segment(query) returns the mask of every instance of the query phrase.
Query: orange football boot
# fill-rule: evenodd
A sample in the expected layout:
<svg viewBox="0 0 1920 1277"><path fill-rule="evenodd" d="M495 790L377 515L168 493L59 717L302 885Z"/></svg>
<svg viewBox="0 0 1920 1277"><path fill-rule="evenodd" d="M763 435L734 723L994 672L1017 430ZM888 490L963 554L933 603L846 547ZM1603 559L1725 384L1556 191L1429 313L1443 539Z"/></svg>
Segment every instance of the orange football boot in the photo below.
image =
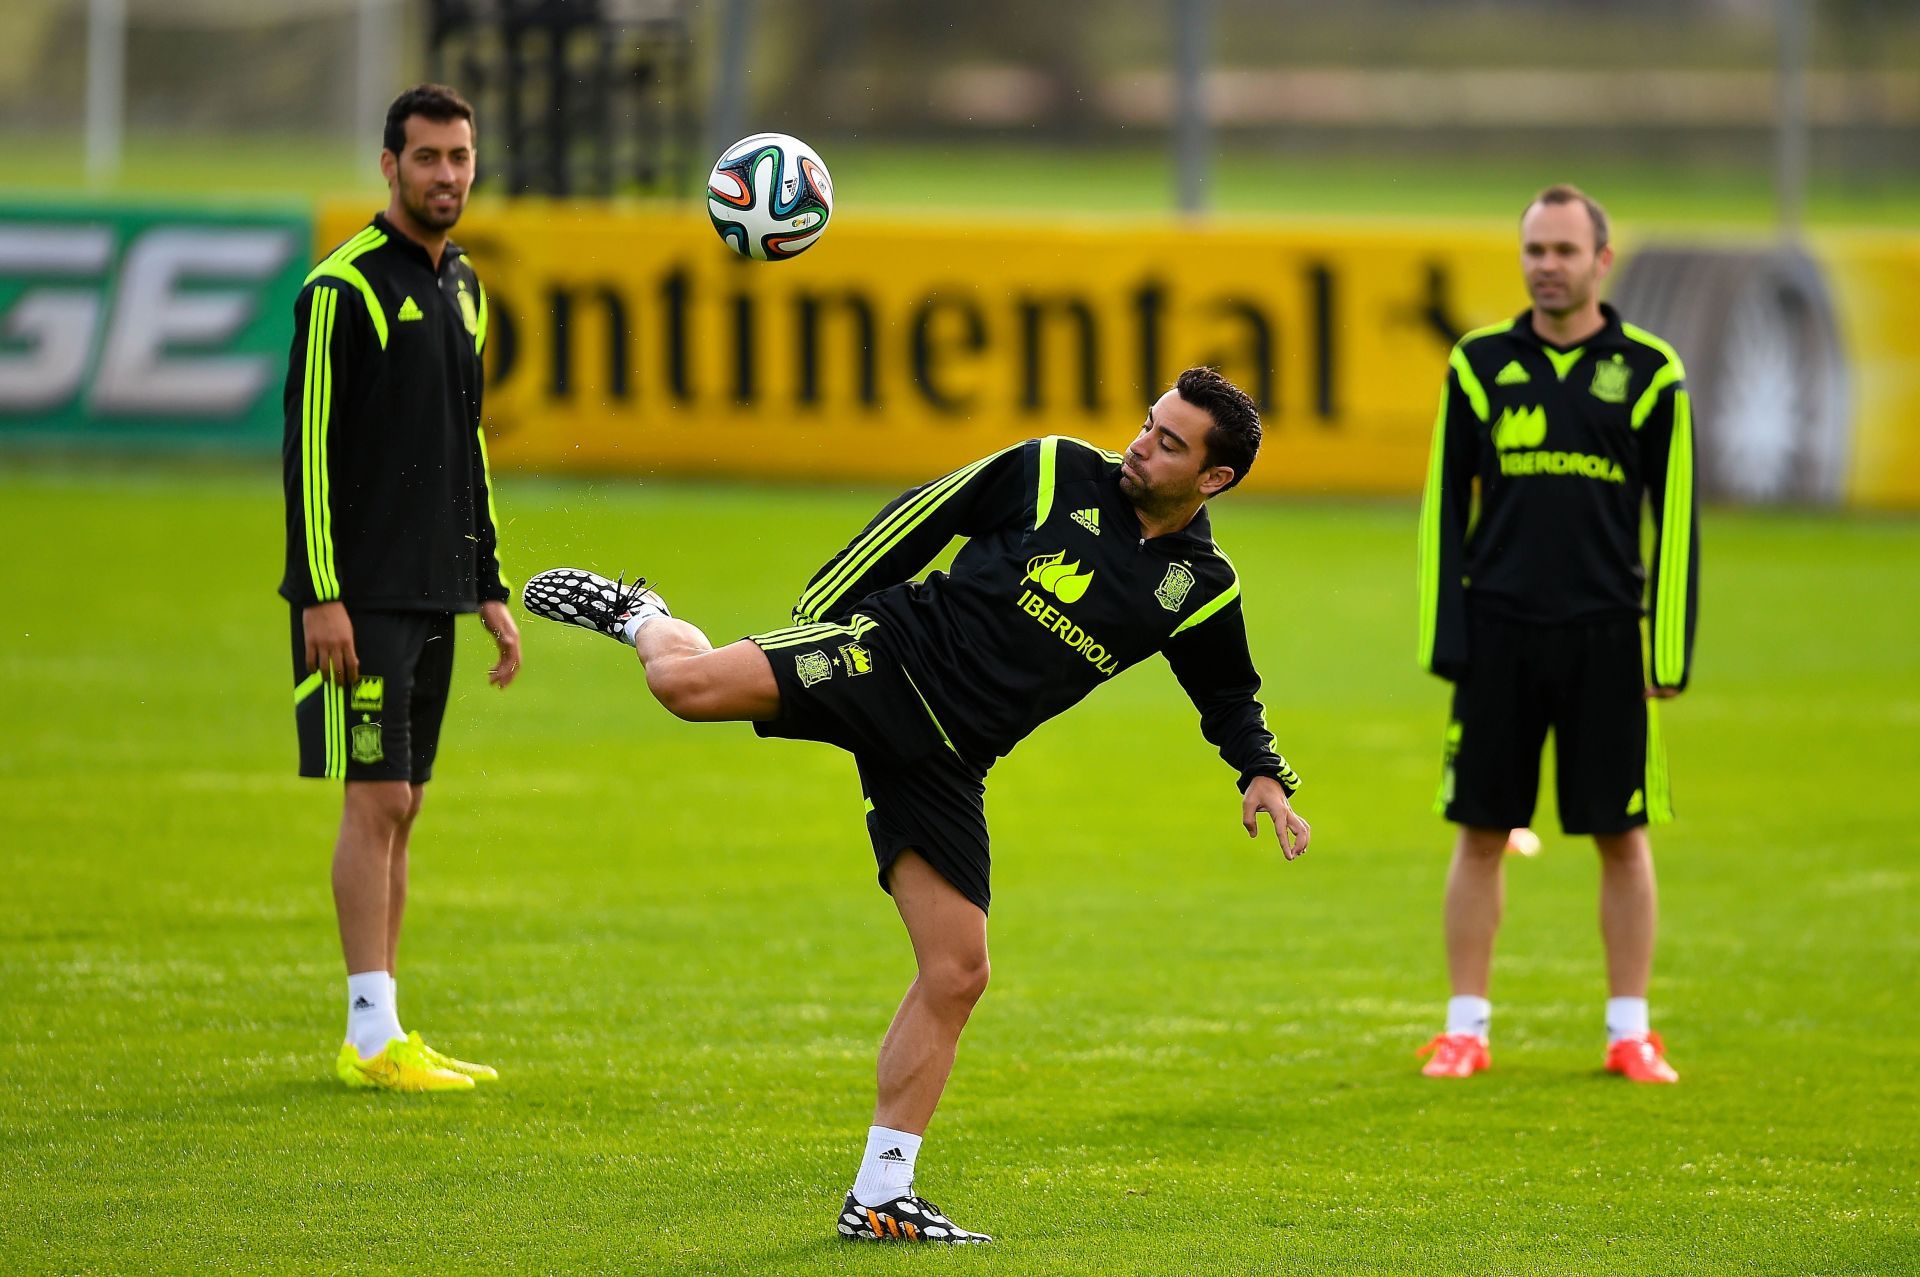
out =
<svg viewBox="0 0 1920 1277"><path fill-rule="evenodd" d="M1675 1083L1679 1081L1678 1073L1665 1060L1663 1044L1657 1032L1650 1032L1644 1035L1634 1035L1614 1041L1608 1048L1605 1064L1606 1071L1623 1074L1632 1081L1642 1083Z"/></svg>
<svg viewBox="0 0 1920 1277"><path fill-rule="evenodd" d="M1464 1078L1490 1067L1491 1061L1488 1040L1472 1033L1444 1033L1436 1036L1417 1052L1418 1056L1433 1056L1422 1068L1423 1075L1442 1078Z"/></svg>

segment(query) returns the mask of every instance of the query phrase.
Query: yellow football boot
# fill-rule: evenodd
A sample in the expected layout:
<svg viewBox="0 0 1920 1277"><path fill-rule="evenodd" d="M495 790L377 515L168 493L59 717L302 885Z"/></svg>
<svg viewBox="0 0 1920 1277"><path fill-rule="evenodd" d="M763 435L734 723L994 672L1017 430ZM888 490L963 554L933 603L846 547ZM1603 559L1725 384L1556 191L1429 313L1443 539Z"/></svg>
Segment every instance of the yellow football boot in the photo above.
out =
<svg viewBox="0 0 1920 1277"><path fill-rule="evenodd" d="M499 1073L493 1066L456 1059L426 1045L418 1032L409 1032L408 1042L419 1049L427 1061L437 1068L465 1076L476 1081L498 1081Z"/></svg>
<svg viewBox="0 0 1920 1277"><path fill-rule="evenodd" d="M336 1062L336 1072L342 1081L353 1088L373 1088L407 1092L470 1090L475 1084L472 1078L451 1070L439 1067L429 1059L416 1038L391 1041L372 1058L362 1058L351 1042L344 1042Z"/></svg>

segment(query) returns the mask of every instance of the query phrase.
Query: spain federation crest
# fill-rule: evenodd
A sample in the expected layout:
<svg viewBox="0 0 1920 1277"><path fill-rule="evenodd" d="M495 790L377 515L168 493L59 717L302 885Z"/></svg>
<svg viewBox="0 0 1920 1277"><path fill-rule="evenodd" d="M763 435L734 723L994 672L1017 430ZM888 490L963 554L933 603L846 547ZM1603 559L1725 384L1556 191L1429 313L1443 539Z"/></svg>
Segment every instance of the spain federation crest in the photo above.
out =
<svg viewBox="0 0 1920 1277"><path fill-rule="evenodd" d="M823 652L809 651L798 654L795 659L795 670L804 687L808 688L832 678L833 673L833 663Z"/></svg>
<svg viewBox="0 0 1920 1277"><path fill-rule="evenodd" d="M1155 591L1156 600L1168 611L1177 612L1181 609L1195 581L1195 575L1185 563L1174 563L1169 566L1164 577Z"/></svg>
<svg viewBox="0 0 1920 1277"><path fill-rule="evenodd" d="M384 761L384 750L381 723L364 721L351 727L350 734L351 757L356 763L369 764Z"/></svg>
<svg viewBox="0 0 1920 1277"><path fill-rule="evenodd" d="M1631 369L1618 354L1611 359L1596 364L1591 386L1591 393L1600 400L1611 403L1623 403L1627 397L1631 374Z"/></svg>

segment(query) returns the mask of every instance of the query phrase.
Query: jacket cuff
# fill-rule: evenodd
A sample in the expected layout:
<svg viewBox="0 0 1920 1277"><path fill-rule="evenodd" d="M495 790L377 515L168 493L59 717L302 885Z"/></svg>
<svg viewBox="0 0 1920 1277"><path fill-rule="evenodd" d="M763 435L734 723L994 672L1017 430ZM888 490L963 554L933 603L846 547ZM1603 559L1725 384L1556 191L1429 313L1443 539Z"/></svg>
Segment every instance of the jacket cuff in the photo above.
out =
<svg viewBox="0 0 1920 1277"><path fill-rule="evenodd" d="M1290 799L1297 790L1301 783L1297 775L1290 773L1284 773L1278 768L1269 767L1241 773L1237 783L1238 789L1243 795L1255 778L1264 777L1276 780Z"/></svg>

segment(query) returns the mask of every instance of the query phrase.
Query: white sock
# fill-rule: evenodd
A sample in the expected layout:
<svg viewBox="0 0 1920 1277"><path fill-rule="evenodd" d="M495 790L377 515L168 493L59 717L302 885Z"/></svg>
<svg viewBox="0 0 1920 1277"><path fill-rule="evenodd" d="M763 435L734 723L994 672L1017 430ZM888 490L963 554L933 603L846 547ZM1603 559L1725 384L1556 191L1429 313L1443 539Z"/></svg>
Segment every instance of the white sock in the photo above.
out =
<svg viewBox="0 0 1920 1277"><path fill-rule="evenodd" d="M1489 1036L1491 1009L1490 1000L1484 997L1468 996L1454 996L1448 1000L1446 1034L1469 1034L1485 1039Z"/></svg>
<svg viewBox="0 0 1920 1277"><path fill-rule="evenodd" d="M1648 999L1631 997L1611 997L1606 1000L1605 1020L1610 1044L1627 1037L1645 1036L1650 1030Z"/></svg>
<svg viewBox="0 0 1920 1277"><path fill-rule="evenodd" d="M622 635L629 646L635 643L637 634L640 628L649 621L665 615L658 607L652 604L643 604L622 624Z"/></svg>
<svg viewBox="0 0 1920 1277"><path fill-rule="evenodd" d="M395 1012L392 979L385 970L351 974L348 978L348 1019L346 1035L363 1059L377 1055L391 1041L404 1038Z"/></svg>
<svg viewBox="0 0 1920 1277"><path fill-rule="evenodd" d="M852 1190L856 1201L865 1206L879 1206L905 1195L912 1189L915 1164L923 1137L874 1125L870 1130L865 1156Z"/></svg>
<svg viewBox="0 0 1920 1277"><path fill-rule="evenodd" d="M398 1003L397 992L397 976L389 975L390 997L396 1022L398 1024L398 1014L397 1007Z"/></svg>

